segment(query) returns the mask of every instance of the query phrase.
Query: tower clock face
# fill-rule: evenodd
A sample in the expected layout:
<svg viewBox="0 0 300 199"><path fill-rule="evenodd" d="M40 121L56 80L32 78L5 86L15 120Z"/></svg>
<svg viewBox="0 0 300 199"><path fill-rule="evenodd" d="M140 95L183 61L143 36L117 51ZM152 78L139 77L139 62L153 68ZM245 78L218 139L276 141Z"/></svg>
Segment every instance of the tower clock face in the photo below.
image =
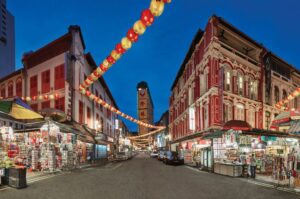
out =
<svg viewBox="0 0 300 199"><path fill-rule="evenodd" d="M144 89L143 88L140 92L140 96L145 96L145 92L146 93Z"/></svg>

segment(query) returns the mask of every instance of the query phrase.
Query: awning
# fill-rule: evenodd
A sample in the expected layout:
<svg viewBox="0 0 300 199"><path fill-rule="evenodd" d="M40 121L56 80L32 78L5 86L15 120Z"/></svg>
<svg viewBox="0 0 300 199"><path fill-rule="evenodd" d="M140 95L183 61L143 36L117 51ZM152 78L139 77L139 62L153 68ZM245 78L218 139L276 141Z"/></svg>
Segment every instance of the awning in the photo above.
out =
<svg viewBox="0 0 300 199"><path fill-rule="evenodd" d="M288 131L289 134L298 135L300 136L300 121L295 121L291 126Z"/></svg>
<svg viewBox="0 0 300 199"><path fill-rule="evenodd" d="M251 125L245 121L239 120L231 120L227 122L226 122L223 127L222 130L232 130L230 129L238 131L240 130L241 131L248 131L252 129Z"/></svg>
<svg viewBox="0 0 300 199"><path fill-rule="evenodd" d="M291 125L290 121L295 120L299 120L300 118L300 110L298 109L291 109L293 110L283 112L276 116L272 122L272 126L287 126Z"/></svg>
<svg viewBox="0 0 300 199"><path fill-rule="evenodd" d="M266 130L260 129L253 129L250 131L244 131L241 133L246 135L261 136L277 137L290 138L300 138L300 136L298 136L294 134L287 133L279 131Z"/></svg>
<svg viewBox="0 0 300 199"><path fill-rule="evenodd" d="M209 132L204 134L201 138L204 139L208 140L209 139L217 138L221 138L224 133L225 133L225 131L217 130L214 132Z"/></svg>

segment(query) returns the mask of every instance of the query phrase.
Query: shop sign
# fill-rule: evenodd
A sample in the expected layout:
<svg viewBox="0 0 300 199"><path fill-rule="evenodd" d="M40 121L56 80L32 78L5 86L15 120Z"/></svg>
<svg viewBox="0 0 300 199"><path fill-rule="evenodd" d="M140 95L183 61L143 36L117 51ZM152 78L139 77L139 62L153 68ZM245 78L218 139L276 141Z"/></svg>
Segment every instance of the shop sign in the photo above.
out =
<svg viewBox="0 0 300 199"><path fill-rule="evenodd" d="M100 134L96 134L95 139L96 140L106 140L106 135L102 133L98 133Z"/></svg>

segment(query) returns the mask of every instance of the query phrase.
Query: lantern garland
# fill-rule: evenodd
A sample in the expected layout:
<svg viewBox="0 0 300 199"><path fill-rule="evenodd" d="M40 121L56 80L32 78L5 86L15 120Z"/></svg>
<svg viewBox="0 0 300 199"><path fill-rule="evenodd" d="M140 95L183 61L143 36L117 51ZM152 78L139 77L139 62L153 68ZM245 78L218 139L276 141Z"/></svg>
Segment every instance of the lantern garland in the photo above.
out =
<svg viewBox="0 0 300 199"><path fill-rule="evenodd" d="M92 100L97 103L101 105L105 108L110 110L110 111L115 113L126 119L139 125L144 126L148 128L161 129L166 127L160 126L156 126L143 122L132 117L120 111L106 102L100 98L91 93L91 92L84 89L80 89L81 93L85 94L90 100Z"/></svg>
<svg viewBox="0 0 300 199"><path fill-rule="evenodd" d="M101 76L114 64L120 59L123 54L131 48L133 43L137 42L139 37L146 31L146 28L152 25L154 21L154 17L159 17L163 13L164 9L164 3L171 3L171 0L152 0L149 9L142 11L141 15L139 20L135 22L133 26L128 31L125 37L122 38L120 43L118 43L108 56L103 61L98 68L93 71L86 79L83 83L79 84L81 89L85 89L88 87Z"/></svg>
<svg viewBox="0 0 300 199"><path fill-rule="evenodd" d="M165 129L167 127L161 127L158 129L153 131L146 134L141 135L137 136L128 137L129 139L134 140L140 138L149 136L157 133Z"/></svg>
<svg viewBox="0 0 300 199"><path fill-rule="evenodd" d="M294 98L300 96L300 87L296 89L288 96L288 97L276 103L275 107L279 109L285 109L284 104L290 103L288 102L294 99Z"/></svg>
<svg viewBox="0 0 300 199"><path fill-rule="evenodd" d="M35 101L50 100L56 100L60 98L60 95L57 93L52 93L48 94L35 96L31 96L21 97L22 100L28 102Z"/></svg>
<svg viewBox="0 0 300 199"><path fill-rule="evenodd" d="M80 84L79 88L80 92L88 97L92 100L124 118L129 120L139 125L160 130L166 128L161 126L156 126L143 122L132 117L116 109L104 101L87 90L86 89L105 73L112 65L116 63L116 61L120 59L123 54L131 48L133 43L137 42L139 37L145 32L147 27L151 25L154 21L154 17L158 17L163 13L164 9L164 3L171 3L171 0L152 0L149 9L144 10L141 14L140 19L134 23L133 27L129 29L125 37L122 38L120 43L118 43L108 56L103 61L97 69L96 69Z"/></svg>

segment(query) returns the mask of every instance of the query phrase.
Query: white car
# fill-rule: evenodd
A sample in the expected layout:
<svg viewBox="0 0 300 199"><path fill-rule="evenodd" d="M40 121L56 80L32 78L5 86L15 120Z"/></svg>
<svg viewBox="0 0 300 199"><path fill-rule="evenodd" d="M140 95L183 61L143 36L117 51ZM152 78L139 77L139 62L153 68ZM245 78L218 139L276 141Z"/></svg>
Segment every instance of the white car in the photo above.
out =
<svg viewBox="0 0 300 199"><path fill-rule="evenodd" d="M158 152L157 151L153 151L150 153L150 157L154 158L158 157Z"/></svg>
<svg viewBox="0 0 300 199"><path fill-rule="evenodd" d="M119 161L127 160L128 158L128 156L124 153L126 152L118 152L116 155L116 159Z"/></svg>

